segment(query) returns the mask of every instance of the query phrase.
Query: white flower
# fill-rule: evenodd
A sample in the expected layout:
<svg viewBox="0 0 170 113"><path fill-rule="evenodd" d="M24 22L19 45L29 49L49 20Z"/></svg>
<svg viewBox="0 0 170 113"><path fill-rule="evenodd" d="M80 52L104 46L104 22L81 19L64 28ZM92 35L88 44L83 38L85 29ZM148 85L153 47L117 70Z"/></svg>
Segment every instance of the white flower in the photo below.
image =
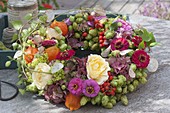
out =
<svg viewBox="0 0 170 113"><path fill-rule="evenodd" d="M32 73L32 76L33 82L39 90L40 90L44 89L47 84L47 83L50 79L51 81L52 75L47 73L50 72L50 66L45 63L40 63L35 67L34 71L36 71ZM46 73L43 73L44 72Z"/></svg>
<svg viewBox="0 0 170 113"><path fill-rule="evenodd" d="M89 54L88 59L86 64L87 74L88 79L92 79L96 81L99 85L103 84L108 78L109 77L108 75L108 71L109 71L111 70L109 66L109 63L103 58L99 55L90 55Z"/></svg>

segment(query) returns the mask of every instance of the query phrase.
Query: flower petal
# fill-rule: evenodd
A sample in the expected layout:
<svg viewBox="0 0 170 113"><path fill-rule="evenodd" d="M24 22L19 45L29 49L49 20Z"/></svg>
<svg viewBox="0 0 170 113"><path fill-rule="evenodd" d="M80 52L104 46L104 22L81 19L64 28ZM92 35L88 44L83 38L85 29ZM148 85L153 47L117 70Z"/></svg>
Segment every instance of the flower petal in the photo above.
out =
<svg viewBox="0 0 170 113"><path fill-rule="evenodd" d="M61 63L55 62L53 66L51 68L51 73L54 74L55 73L64 67L65 66Z"/></svg>

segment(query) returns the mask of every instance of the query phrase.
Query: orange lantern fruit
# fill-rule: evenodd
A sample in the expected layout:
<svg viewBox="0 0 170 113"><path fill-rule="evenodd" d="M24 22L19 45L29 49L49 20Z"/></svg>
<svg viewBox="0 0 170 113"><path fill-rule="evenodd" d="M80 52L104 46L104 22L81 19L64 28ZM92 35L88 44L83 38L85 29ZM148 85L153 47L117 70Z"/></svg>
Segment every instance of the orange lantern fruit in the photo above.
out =
<svg viewBox="0 0 170 113"><path fill-rule="evenodd" d="M25 53L24 58L27 64L32 62L33 58L34 60L34 56L38 51L38 49L30 46L31 47L28 47L25 51Z"/></svg>
<svg viewBox="0 0 170 113"><path fill-rule="evenodd" d="M49 62L50 61L55 60L57 55L58 55L60 51L58 47L54 46L53 46L51 47L50 47L46 49L45 48L45 53L47 53L48 57Z"/></svg>
<svg viewBox="0 0 170 113"><path fill-rule="evenodd" d="M61 29L63 37L64 36L68 33L68 28L66 23L65 22L61 22L54 20L50 26L52 28L59 27Z"/></svg>

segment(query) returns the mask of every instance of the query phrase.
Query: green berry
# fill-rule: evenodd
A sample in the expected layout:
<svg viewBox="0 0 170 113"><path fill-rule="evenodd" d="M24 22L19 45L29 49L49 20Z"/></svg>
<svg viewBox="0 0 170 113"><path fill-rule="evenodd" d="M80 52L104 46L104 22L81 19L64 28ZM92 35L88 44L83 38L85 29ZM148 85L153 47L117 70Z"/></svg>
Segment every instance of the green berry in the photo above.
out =
<svg viewBox="0 0 170 113"><path fill-rule="evenodd" d="M121 93L122 91L122 87L118 86L116 89L117 94L118 93Z"/></svg>
<svg viewBox="0 0 170 113"><path fill-rule="evenodd" d="M69 18L71 22L74 22L75 21L75 17L74 16L70 16Z"/></svg>
<svg viewBox="0 0 170 113"><path fill-rule="evenodd" d="M140 83L145 84L147 83L147 79L145 77L141 77L139 80Z"/></svg>
<svg viewBox="0 0 170 113"><path fill-rule="evenodd" d="M62 85L61 88L63 90L67 89L66 88L66 85Z"/></svg>
<svg viewBox="0 0 170 113"><path fill-rule="evenodd" d="M128 87L128 91L133 92L135 88L134 87L132 84L129 84Z"/></svg>
<svg viewBox="0 0 170 113"><path fill-rule="evenodd" d="M119 22L117 23L118 27L121 27L123 25L121 24L123 23Z"/></svg>
<svg viewBox="0 0 170 113"><path fill-rule="evenodd" d="M105 35L106 39L108 39L113 38L114 34L114 31L109 31L111 32L107 32L106 37Z"/></svg>
<svg viewBox="0 0 170 113"><path fill-rule="evenodd" d="M89 42L88 41L84 41L84 49L87 49L89 46Z"/></svg>
<svg viewBox="0 0 170 113"><path fill-rule="evenodd" d="M78 26L76 22L73 22L73 29L76 30L78 29Z"/></svg>
<svg viewBox="0 0 170 113"><path fill-rule="evenodd" d="M115 87L119 84L115 81L113 79L110 84L111 84L111 86Z"/></svg>
<svg viewBox="0 0 170 113"><path fill-rule="evenodd" d="M5 64L5 67L9 67L11 65L11 61L7 61Z"/></svg>
<svg viewBox="0 0 170 113"><path fill-rule="evenodd" d="M105 94L102 98L102 105L105 106L106 106L109 101L109 97L106 95Z"/></svg>
<svg viewBox="0 0 170 113"><path fill-rule="evenodd" d="M98 33L96 29L93 29L89 31L89 34L94 37L98 35Z"/></svg>
<svg viewBox="0 0 170 113"><path fill-rule="evenodd" d="M78 13L75 15L76 18L80 18L84 16L80 13Z"/></svg>
<svg viewBox="0 0 170 113"><path fill-rule="evenodd" d="M111 52L112 56L116 56L115 57L120 54L120 51L119 50L115 50Z"/></svg>
<svg viewBox="0 0 170 113"><path fill-rule="evenodd" d="M85 38L87 40L93 39L92 38L92 37L89 33Z"/></svg>
<svg viewBox="0 0 170 113"><path fill-rule="evenodd" d="M80 38L80 34L79 33L75 33L74 37L75 35L75 38Z"/></svg>
<svg viewBox="0 0 170 113"><path fill-rule="evenodd" d="M83 96L81 99L80 104L82 106L86 105L88 101L88 97Z"/></svg>
<svg viewBox="0 0 170 113"><path fill-rule="evenodd" d="M112 109L113 108L113 104L110 102L108 102L106 106L103 106L108 109Z"/></svg>
<svg viewBox="0 0 170 113"><path fill-rule="evenodd" d="M91 46L91 50L97 50L99 46L98 43L96 43Z"/></svg>
<svg viewBox="0 0 170 113"><path fill-rule="evenodd" d="M82 23L83 19L84 18L77 18L76 20L76 24L77 22L78 24Z"/></svg>
<svg viewBox="0 0 170 113"><path fill-rule="evenodd" d="M137 67L135 63L134 65L133 62L130 66L130 69L131 67L133 71L136 71Z"/></svg>
<svg viewBox="0 0 170 113"><path fill-rule="evenodd" d="M70 25L68 28L70 32L71 31L73 30L73 26Z"/></svg>
<svg viewBox="0 0 170 113"><path fill-rule="evenodd" d="M113 97L110 101L114 107L115 104L116 106L116 99L113 99Z"/></svg>
<svg viewBox="0 0 170 113"><path fill-rule="evenodd" d="M94 43L91 39L89 42L89 48L90 46L91 48Z"/></svg>

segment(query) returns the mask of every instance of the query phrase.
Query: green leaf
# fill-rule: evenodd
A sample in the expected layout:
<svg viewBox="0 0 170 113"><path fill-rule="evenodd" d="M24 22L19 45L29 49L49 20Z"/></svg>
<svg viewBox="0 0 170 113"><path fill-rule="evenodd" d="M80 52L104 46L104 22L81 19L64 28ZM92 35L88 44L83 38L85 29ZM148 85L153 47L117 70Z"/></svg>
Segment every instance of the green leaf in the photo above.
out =
<svg viewBox="0 0 170 113"><path fill-rule="evenodd" d="M111 31L119 29L118 28L118 24L119 23L115 22L110 25L110 29Z"/></svg>
<svg viewBox="0 0 170 113"><path fill-rule="evenodd" d="M12 60L14 59L10 56L6 56L8 57L8 59Z"/></svg>
<svg viewBox="0 0 170 113"><path fill-rule="evenodd" d="M20 85L22 85L23 81L23 79L22 79L18 81L17 83L18 87Z"/></svg>
<svg viewBox="0 0 170 113"><path fill-rule="evenodd" d="M19 20L15 20L17 21L12 21L11 23L16 30L19 30L23 25L21 21Z"/></svg>
<svg viewBox="0 0 170 113"><path fill-rule="evenodd" d="M19 91L23 96L26 92L26 90L24 89L19 89Z"/></svg>
<svg viewBox="0 0 170 113"><path fill-rule="evenodd" d="M139 49L144 49L145 48L145 44L143 40L139 45L138 48Z"/></svg>
<svg viewBox="0 0 170 113"><path fill-rule="evenodd" d="M18 37L17 33L15 33L12 38L12 42L17 40L18 38Z"/></svg>
<svg viewBox="0 0 170 113"><path fill-rule="evenodd" d="M152 44L151 42L149 46L152 47L157 46L155 45L160 45L160 43L156 42L152 42Z"/></svg>
<svg viewBox="0 0 170 113"><path fill-rule="evenodd" d="M152 38L151 36L150 38L150 33L145 29L143 29L143 34L141 36L144 41L149 42Z"/></svg>
<svg viewBox="0 0 170 113"><path fill-rule="evenodd" d="M33 18L33 14L32 13L28 13L24 18L26 20L31 20Z"/></svg>

